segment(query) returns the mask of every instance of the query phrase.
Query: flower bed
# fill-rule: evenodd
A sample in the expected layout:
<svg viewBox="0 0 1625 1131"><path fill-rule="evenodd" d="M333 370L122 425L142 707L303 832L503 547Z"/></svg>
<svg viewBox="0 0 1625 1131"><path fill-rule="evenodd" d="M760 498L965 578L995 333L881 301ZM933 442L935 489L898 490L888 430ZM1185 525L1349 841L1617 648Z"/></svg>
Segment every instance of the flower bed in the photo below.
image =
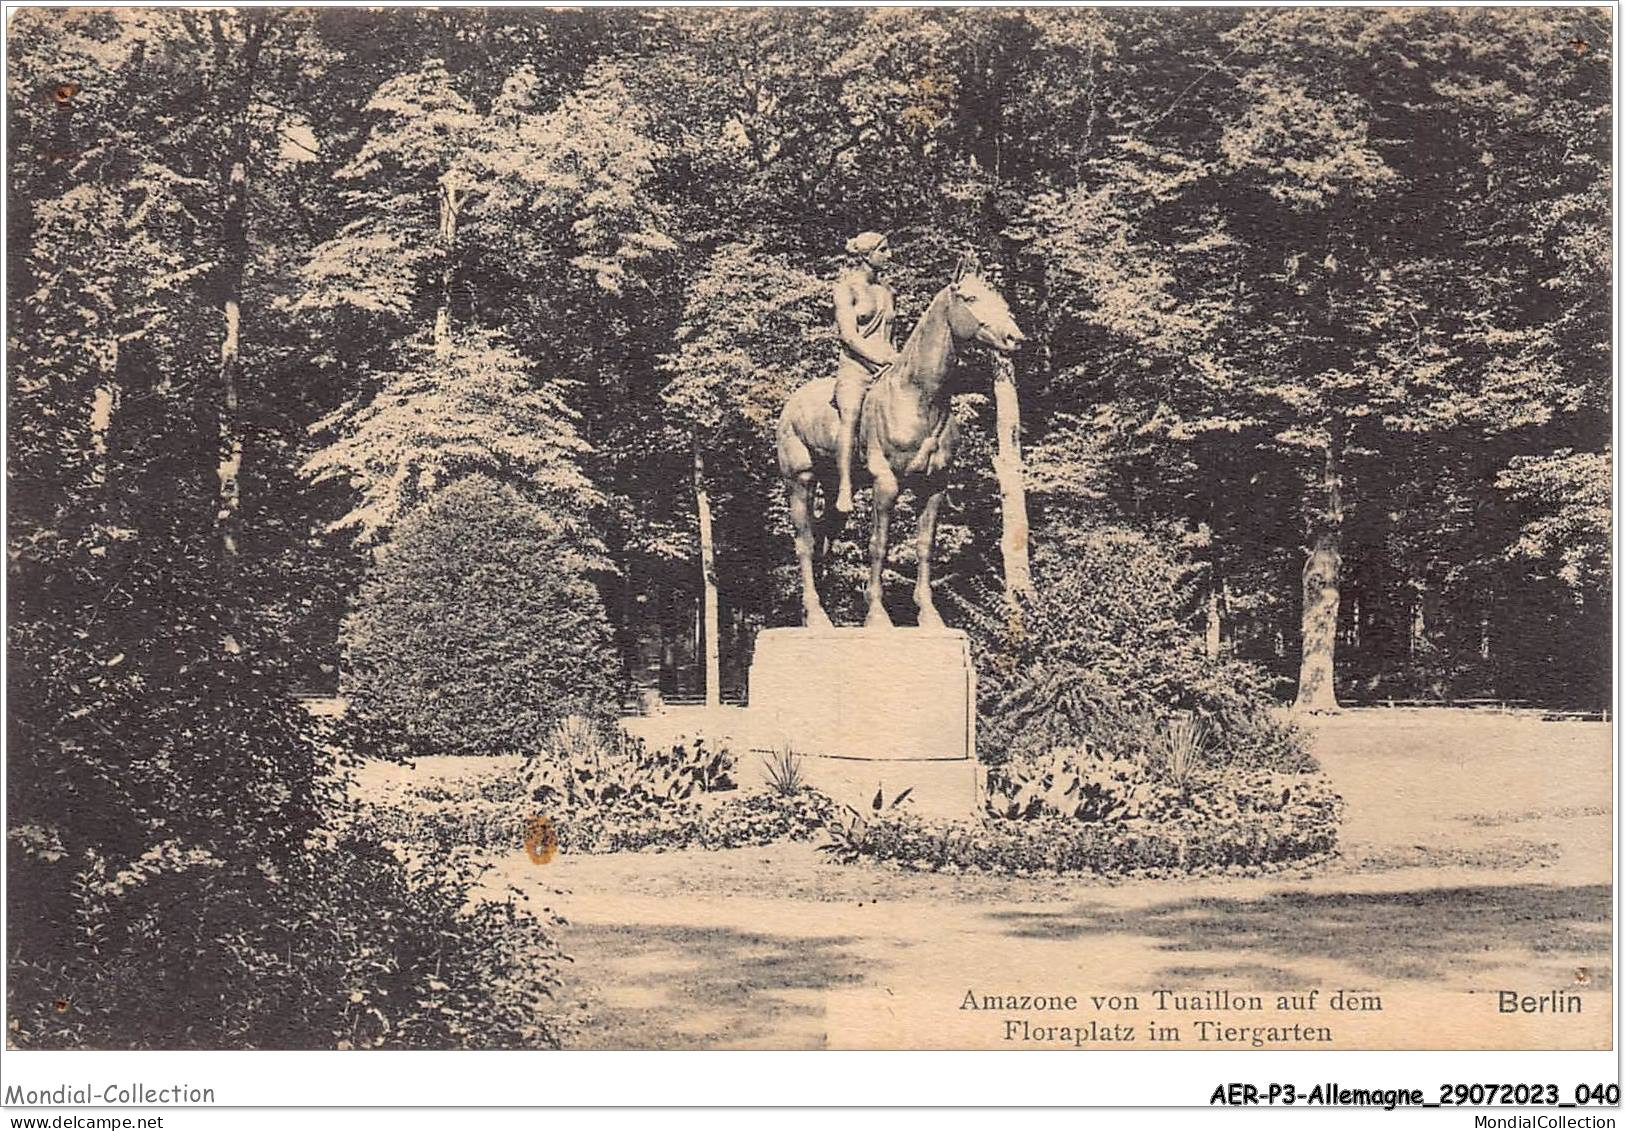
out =
<svg viewBox="0 0 1625 1131"><path fill-rule="evenodd" d="M981 871L1012 874L1079 873L1106 876L1190 875L1298 866L1324 859L1336 850L1341 801L1318 775L1260 775L1292 795L1276 807L1248 805L1244 794L1204 799L1195 794L1186 808L1112 822L1087 822L1049 815L1027 820L989 818L976 822L926 822L906 812L877 815L843 831L829 847L837 859L890 861L915 870Z"/></svg>
<svg viewBox="0 0 1625 1131"><path fill-rule="evenodd" d="M822 837L835 805L821 794L805 791L791 798L757 792L728 798L708 811L693 806L675 810L608 810L567 817L558 824L560 846L565 851L593 853L691 848L718 849L766 845L780 840L809 841Z"/></svg>
<svg viewBox="0 0 1625 1131"><path fill-rule="evenodd" d="M821 836L834 806L826 797L809 791L788 798L770 794L736 794L707 807L692 802L661 806L627 805L555 815L523 800L518 789L492 782L491 787L472 796L428 796L414 790L387 802L374 804L365 820L371 834L382 840L413 844L520 851L533 821L540 816L550 822L562 853L594 854L625 851L658 851L688 848L715 849L763 845L782 840L812 841ZM492 793L509 797L492 799Z"/></svg>
<svg viewBox="0 0 1625 1131"><path fill-rule="evenodd" d="M867 859L919 870L1035 874L1074 873L1101 876L1167 876L1304 866L1335 853L1341 802L1321 776L1254 773L1231 779L1224 788L1196 788L1187 796L1157 790L1134 818L1100 823L1050 816L1021 820L988 817L978 821L929 822L903 809L863 817L856 831L849 813L843 822L830 799L809 790L792 797L753 792L726 796L711 806L622 807L550 818L561 851L568 854L721 849L764 845L784 840L821 843L837 861ZM521 852L531 820L546 813L528 811L513 783L497 781L468 796L427 789L434 801L412 792L393 803L374 806L365 821L374 837L411 844Z"/></svg>
<svg viewBox="0 0 1625 1131"><path fill-rule="evenodd" d="M1304 865L1335 852L1342 802L1322 775L1247 768L1206 758L1200 733L1169 731L1163 757L1152 759L1113 754L1085 743L1011 760L992 770L984 817L956 822L926 821L898 801L863 814L784 778L785 789L745 794L733 788L731 755L697 742L654 751L633 740L605 741L574 724L559 727L547 752L489 777L412 784L373 801L363 818L373 836L383 840L439 847L520 851L543 818L552 844L566 854L737 848L785 840L814 841L840 863L868 859L915 869L1009 873L1076 873L1102 876L1183 875Z"/></svg>

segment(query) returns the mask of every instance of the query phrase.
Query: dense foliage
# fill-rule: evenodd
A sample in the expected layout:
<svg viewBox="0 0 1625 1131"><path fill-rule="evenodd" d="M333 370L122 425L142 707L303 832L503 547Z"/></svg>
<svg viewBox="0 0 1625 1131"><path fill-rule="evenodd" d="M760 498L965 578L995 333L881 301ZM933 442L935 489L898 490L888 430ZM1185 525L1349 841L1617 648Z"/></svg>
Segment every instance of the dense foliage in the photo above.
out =
<svg viewBox="0 0 1625 1131"><path fill-rule="evenodd" d="M352 707L360 724L400 738L407 754L522 753L539 749L557 722L581 711L602 719L612 713L619 700L620 667L598 589L585 577L584 563L557 522L514 489L474 474L439 490L401 522L390 545L361 588L345 632Z"/></svg>
<svg viewBox="0 0 1625 1131"><path fill-rule="evenodd" d="M12 27L8 125L19 151L9 210L9 638L7 950L10 1040L29 1047L268 1047L538 1045L557 1043L542 1000L556 963L544 924L512 904L468 905L474 877L453 865L417 870L346 831L333 745L293 694L333 669L339 613L362 563L323 532L353 504L299 476L307 426L350 394L306 382L305 340L281 308L310 245L310 121L322 117L328 69L339 57L308 13L101 10L31 16Z"/></svg>
<svg viewBox="0 0 1625 1131"><path fill-rule="evenodd" d="M1104 528L1083 533L1036 557L1037 596L1012 617L978 616L980 654L978 690L984 727L978 741L985 760L996 762L1085 740L1126 759L1147 759L1160 749L1170 719L1192 714L1207 728L1215 757L1227 762L1292 770L1309 766L1303 736L1274 713L1267 679L1253 664L1230 657L1210 658L1189 623L1196 596L1191 567L1148 535L1125 529Z"/></svg>
<svg viewBox="0 0 1625 1131"><path fill-rule="evenodd" d="M48 886L70 893L69 929L53 950L35 949L40 932L19 923L11 966L12 1042L24 1048L481 1048L556 1047L561 1035L548 997L556 984L557 951L545 931L552 924L515 899L469 901L478 874L462 856L408 869L373 839L345 833L280 867L234 862L171 839L120 866L95 853L74 864L61 857L49 866Z"/></svg>

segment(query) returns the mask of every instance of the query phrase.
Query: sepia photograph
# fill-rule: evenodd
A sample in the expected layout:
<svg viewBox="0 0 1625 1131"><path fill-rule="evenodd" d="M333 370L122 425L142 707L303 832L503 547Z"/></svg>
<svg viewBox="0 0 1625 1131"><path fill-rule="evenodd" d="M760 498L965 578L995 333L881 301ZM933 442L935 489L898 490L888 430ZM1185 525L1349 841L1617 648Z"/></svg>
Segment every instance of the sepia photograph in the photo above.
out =
<svg viewBox="0 0 1625 1131"><path fill-rule="evenodd" d="M403 1050L1549 1051L1614 1049L1613 7L35 7L10 10L6 32L6 473L5 1040L8 1051ZM1398 1099L1310 1068L1296 1102L1327 1106L1618 1105L1617 1075L1587 1087L1493 1070ZM45 1086L14 1077L6 1105L215 1104L202 1084Z"/></svg>

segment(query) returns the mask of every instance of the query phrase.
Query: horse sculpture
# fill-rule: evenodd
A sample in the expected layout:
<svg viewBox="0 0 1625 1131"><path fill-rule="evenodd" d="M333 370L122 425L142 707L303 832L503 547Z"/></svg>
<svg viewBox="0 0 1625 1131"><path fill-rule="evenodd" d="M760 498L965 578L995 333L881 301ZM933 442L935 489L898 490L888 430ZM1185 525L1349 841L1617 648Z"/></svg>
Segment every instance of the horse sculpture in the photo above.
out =
<svg viewBox="0 0 1625 1131"><path fill-rule="evenodd" d="M976 341L1008 355L1025 340L1002 296L962 260L953 280L936 294L893 362L875 378L862 403L852 469L854 487L872 481L874 489L865 628L887 628L892 624L883 604L882 574L892 510L901 490L911 487L922 499L917 537L918 567L914 596L920 627L943 627L930 588L930 562L937 518L958 433L944 385L959 342ZM817 628L833 627L817 593L832 543L848 517L834 507L838 418L833 403L834 377L811 381L791 395L778 419L777 450L780 473L786 481L802 588L805 625ZM827 505L814 523L813 485L821 485Z"/></svg>

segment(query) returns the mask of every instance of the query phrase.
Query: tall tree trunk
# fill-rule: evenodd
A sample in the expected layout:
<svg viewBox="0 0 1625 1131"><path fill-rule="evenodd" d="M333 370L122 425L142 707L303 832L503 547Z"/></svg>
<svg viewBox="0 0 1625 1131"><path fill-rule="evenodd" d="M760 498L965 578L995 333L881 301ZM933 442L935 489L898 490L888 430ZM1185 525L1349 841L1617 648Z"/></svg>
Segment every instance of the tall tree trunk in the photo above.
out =
<svg viewBox="0 0 1625 1131"><path fill-rule="evenodd" d="M1409 656L1412 661L1421 661L1431 649L1431 637L1440 624L1439 610L1440 596L1438 588L1423 579L1413 583L1414 594L1409 639Z"/></svg>
<svg viewBox="0 0 1625 1131"><path fill-rule="evenodd" d="M258 64L270 14L261 11L249 17L241 57L241 71L228 106L230 132L223 172L224 187L220 258L216 273L216 288L223 327L219 371L218 439L219 443L217 523L223 564L233 569L240 547L243 444L240 426L241 344L241 310L244 275L248 252L247 206L250 141L248 120ZM228 649L235 650L235 644L228 639Z"/></svg>
<svg viewBox="0 0 1625 1131"><path fill-rule="evenodd" d="M90 472L90 487L104 516L111 513L110 482L110 437L121 399L118 373L120 342L115 333L99 351L101 376L93 392L88 420L92 461Z"/></svg>
<svg viewBox="0 0 1625 1131"><path fill-rule="evenodd" d="M241 515L241 475L243 448L238 418L240 407L240 301L234 296L223 306L224 324L220 370L221 402L218 425L220 457L217 473L219 484L219 508L218 517L223 558L228 564L235 561L240 547Z"/></svg>
<svg viewBox="0 0 1625 1131"><path fill-rule="evenodd" d="M449 171L440 178L438 189L439 217L438 233L442 263L439 298L433 331L433 344L436 355L443 358L449 354L451 343L451 307L454 282L455 248L458 216L464 196L455 171Z"/></svg>
<svg viewBox="0 0 1625 1131"><path fill-rule="evenodd" d="M1020 444L1020 410L1012 360L1002 355L996 358L994 389L996 445L993 463L1000 494L1002 527L1000 543L1006 598L1012 609L1018 608L1021 600L1035 596L1029 557L1029 528L1025 498L1024 475Z"/></svg>
<svg viewBox="0 0 1625 1131"><path fill-rule="evenodd" d="M1328 435L1323 481L1327 507L1312 541L1302 574L1303 600L1301 627L1302 644L1298 692L1294 709L1301 712L1332 713L1340 710L1335 694L1334 677L1335 650L1340 598L1342 499L1338 439Z"/></svg>
<svg viewBox="0 0 1625 1131"><path fill-rule="evenodd" d="M1223 606L1221 598L1221 586L1217 577L1212 577L1210 581L1207 604L1205 631L1205 648L1207 659L1216 662L1220 657L1222 648Z"/></svg>
<svg viewBox="0 0 1625 1131"><path fill-rule="evenodd" d="M705 469L703 452L696 436L693 445L693 480L699 527L703 594L703 646L705 658L705 701L708 708L720 707L720 666L718 596L716 580L712 518L708 493L705 481Z"/></svg>
<svg viewBox="0 0 1625 1131"><path fill-rule="evenodd" d="M1410 661L1415 662L1425 646L1427 635L1427 619L1419 595L1412 604L1412 613L1409 634L1409 643L1408 654Z"/></svg>

